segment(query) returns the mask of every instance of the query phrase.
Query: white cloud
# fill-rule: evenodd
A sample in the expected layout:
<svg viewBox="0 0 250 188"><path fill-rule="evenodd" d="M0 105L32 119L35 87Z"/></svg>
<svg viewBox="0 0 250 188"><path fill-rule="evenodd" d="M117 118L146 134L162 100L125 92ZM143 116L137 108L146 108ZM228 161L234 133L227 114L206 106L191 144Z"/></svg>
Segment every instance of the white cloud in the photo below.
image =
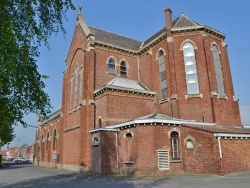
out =
<svg viewBox="0 0 250 188"><path fill-rule="evenodd" d="M247 125L250 126L250 105L243 105L241 106L240 107L241 121L243 125Z"/></svg>

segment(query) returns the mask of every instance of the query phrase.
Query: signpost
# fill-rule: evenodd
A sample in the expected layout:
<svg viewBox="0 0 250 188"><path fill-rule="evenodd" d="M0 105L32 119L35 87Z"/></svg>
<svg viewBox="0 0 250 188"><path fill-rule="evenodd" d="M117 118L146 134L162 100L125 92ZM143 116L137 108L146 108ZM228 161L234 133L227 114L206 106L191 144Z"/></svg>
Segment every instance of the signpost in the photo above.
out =
<svg viewBox="0 0 250 188"><path fill-rule="evenodd" d="M57 156L57 152L58 151L54 150L53 151L52 159L54 160L54 171L56 168L56 164Z"/></svg>

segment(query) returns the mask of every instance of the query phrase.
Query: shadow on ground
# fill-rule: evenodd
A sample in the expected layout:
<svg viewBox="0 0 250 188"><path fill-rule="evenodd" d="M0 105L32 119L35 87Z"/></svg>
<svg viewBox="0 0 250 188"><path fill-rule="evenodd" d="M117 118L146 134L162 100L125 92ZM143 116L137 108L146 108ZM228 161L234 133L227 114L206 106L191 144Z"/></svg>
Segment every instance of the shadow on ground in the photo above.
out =
<svg viewBox="0 0 250 188"><path fill-rule="evenodd" d="M112 176L96 176L92 175L74 174L61 174L63 175L59 175L46 177L34 179L22 181L14 184L8 185L0 184L0 187L5 188L17 188L30 187L43 188L47 188L51 187L55 188L59 187L61 188L68 187L72 188L76 187L80 187L103 188L128 188L141 187L146 188L157 187L163 184L167 184L167 178L158 178L153 181L148 182L143 181L139 178L128 177Z"/></svg>

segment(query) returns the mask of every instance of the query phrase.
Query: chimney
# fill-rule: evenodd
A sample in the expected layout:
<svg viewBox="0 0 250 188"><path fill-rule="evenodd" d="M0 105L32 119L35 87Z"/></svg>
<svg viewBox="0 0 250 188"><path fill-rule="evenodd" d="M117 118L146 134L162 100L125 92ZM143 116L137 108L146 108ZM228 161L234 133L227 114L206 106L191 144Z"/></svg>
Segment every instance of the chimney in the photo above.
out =
<svg viewBox="0 0 250 188"><path fill-rule="evenodd" d="M167 31L170 32L172 27L173 27L172 18L172 12L170 8L166 8L164 11L165 13L166 27Z"/></svg>

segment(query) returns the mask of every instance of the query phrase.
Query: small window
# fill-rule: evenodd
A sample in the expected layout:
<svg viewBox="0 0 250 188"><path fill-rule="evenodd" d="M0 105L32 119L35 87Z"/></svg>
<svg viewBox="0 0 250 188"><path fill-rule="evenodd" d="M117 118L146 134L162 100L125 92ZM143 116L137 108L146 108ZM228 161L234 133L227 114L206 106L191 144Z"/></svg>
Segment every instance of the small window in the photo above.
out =
<svg viewBox="0 0 250 188"><path fill-rule="evenodd" d="M80 80L79 91L80 89L79 94L79 103L82 104L83 96L83 82L84 84L83 79L84 71L82 67L79 74L80 74Z"/></svg>
<svg viewBox="0 0 250 188"><path fill-rule="evenodd" d="M158 169L161 171L165 171L170 169L170 165L168 164L170 164L169 159L169 150L158 150L157 155L158 153Z"/></svg>
<svg viewBox="0 0 250 188"><path fill-rule="evenodd" d="M225 93L224 94L223 78L221 68L220 58L219 55L219 51L216 45L214 45L212 46L213 56L215 69L216 77L217 86L218 90L218 94L220 95L224 95Z"/></svg>
<svg viewBox="0 0 250 188"><path fill-rule="evenodd" d="M186 143L187 150L188 149L194 149L194 144L192 140L190 139L188 139Z"/></svg>
<svg viewBox="0 0 250 188"><path fill-rule="evenodd" d="M70 111L73 107L74 93L74 78L73 75L70 81Z"/></svg>
<svg viewBox="0 0 250 188"><path fill-rule="evenodd" d="M108 62L108 73L113 74L115 74L115 60L111 58L110 58Z"/></svg>
<svg viewBox="0 0 250 188"><path fill-rule="evenodd" d="M179 138L178 140L179 134L176 132L172 132L170 136L171 138L172 151L172 155L173 159L180 159L179 152Z"/></svg>
<svg viewBox="0 0 250 188"><path fill-rule="evenodd" d="M197 71L196 64L194 47L192 43L188 42L186 42L183 47L183 51L185 67L186 80L187 86L187 94L198 94L199 92L199 88Z"/></svg>
<svg viewBox="0 0 250 188"><path fill-rule="evenodd" d="M126 62L124 61L122 61L120 65L120 75L123 76L127 76L127 71Z"/></svg>
<svg viewBox="0 0 250 188"><path fill-rule="evenodd" d="M165 60L164 53L161 49L158 53L158 57L159 69L160 81L161 93L161 97L162 99L166 99L167 97L167 87L166 72L166 65Z"/></svg>
<svg viewBox="0 0 250 188"><path fill-rule="evenodd" d="M95 135L92 141L92 145L94 146L98 146L100 143L100 139L98 135L96 137Z"/></svg>

